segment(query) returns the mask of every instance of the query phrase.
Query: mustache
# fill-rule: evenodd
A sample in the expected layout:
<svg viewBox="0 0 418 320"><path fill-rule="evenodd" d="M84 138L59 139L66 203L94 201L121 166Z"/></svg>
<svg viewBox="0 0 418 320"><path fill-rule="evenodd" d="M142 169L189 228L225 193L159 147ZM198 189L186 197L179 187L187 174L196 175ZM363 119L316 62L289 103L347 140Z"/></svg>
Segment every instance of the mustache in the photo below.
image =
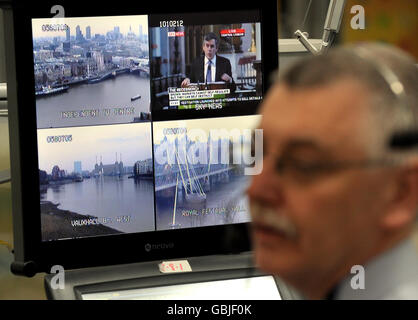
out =
<svg viewBox="0 0 418 320"><path fill-rule="evenodd" d="M298 235L296 227L292 221L284 215L278 213L273 209L260 204L256 202L250 202L250 209L252 220L252 224L256 227L260 227L270 229L279 233L284 234L291 239L295 239Z"/></svg>

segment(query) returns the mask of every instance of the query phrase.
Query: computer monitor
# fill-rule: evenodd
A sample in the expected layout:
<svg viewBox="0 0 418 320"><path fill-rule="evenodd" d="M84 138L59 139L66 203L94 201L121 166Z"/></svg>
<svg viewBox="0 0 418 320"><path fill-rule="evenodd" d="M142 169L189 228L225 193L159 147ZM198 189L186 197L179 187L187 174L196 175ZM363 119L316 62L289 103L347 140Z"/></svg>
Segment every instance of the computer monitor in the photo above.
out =
<svg viewBox="0 0 418 320"><path fill-rule="evenodd" d="M251 250L247 229L250 218L244 190L252 177L246 173L253 165L252 142L259 119L257 109L268 88L270 74L277 69L277 10L275 1L264 3L224 3L220 6L205 6L183 2L174 4L118 2L112 5L96 2L64 1L59 7L50 1L35 4L28 1L15 1L5 15L8 33L7 50L12 183L15 246L13 273L27 275L50 271L51 266L60 265L69 269L202 255L236 253Z"/></svg>

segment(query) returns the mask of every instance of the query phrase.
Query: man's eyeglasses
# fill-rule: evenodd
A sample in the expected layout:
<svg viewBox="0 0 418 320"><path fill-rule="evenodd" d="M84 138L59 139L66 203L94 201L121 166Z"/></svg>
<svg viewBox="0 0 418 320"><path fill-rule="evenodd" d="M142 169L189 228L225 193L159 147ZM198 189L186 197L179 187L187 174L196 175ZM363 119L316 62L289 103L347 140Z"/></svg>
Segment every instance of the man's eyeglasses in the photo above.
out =
<svg viewBox="0 0 418 320"><path fill-rule="evenodd" d="M309 182L340 171L352 169L360 169L382 167L389 167L394 166L397 162L383 159L352 161L314 161L300 160L289 157L283 157L276 160L276 164L275 167L279 175L293 180L297 182Z"/></svg>

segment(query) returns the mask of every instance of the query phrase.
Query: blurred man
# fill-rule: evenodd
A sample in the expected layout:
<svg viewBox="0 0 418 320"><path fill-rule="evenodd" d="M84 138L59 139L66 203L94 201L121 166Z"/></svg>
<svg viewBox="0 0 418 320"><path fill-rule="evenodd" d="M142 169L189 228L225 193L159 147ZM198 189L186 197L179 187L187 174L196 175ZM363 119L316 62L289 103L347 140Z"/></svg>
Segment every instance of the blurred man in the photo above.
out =
<svg viewBox="0 0 418 320"><path fill-rule="evenodd" d="M418 299L418 249L412 237L418 209L418 162L416 149L402 152L389 150L388 141L394 132L413 128L417 129L418 109L418 76L415 61L395 48L370 44L360 46L369 58L361 57L359 47L334 49L327 55L308 58L291 67L272 88L264 102L261 111L263 118L261 127L264 131L264 153L263 172L254 178L248 192L253 222L253 240L256 262L262 270L277 275L300 292L306 299ZM389 67L397 77L390 85L383 75ZM397 95L401 90L408 99L401 101Z"/></svg>
<svg viewBox="0 0 418 320"><path fill-rule="evenodd" d="M229 84L233 85L235 84L232 76L231 65L229 59L216 55L219 47L219 40L215 33L208 33L204 38L202 49L204 54L196 58L192 64L191 71L189 78L184 79L181 85L182 87L186 87L190 85L190 83L209 83L222 81Z"/></svg>

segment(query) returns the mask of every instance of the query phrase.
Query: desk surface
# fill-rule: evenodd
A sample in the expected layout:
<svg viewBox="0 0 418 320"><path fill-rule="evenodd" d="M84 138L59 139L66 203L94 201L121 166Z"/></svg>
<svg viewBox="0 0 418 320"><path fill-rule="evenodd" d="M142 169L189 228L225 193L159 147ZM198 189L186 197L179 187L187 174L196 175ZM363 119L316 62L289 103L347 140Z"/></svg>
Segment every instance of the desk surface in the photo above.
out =
<svg viewBox="0 0 418 320"><path fill-rule="evenodd" d="M13 260L13 256L6 247L0 245L0 300L13 299L46 299L43 283L43 275L38 275L32 279L14 276L10 271L10 265ZM11 183L0 184L0 239L13 245L12 220L11 189ZM8 119L0 116L0 171L10 169L8 131Z"/></svg>

